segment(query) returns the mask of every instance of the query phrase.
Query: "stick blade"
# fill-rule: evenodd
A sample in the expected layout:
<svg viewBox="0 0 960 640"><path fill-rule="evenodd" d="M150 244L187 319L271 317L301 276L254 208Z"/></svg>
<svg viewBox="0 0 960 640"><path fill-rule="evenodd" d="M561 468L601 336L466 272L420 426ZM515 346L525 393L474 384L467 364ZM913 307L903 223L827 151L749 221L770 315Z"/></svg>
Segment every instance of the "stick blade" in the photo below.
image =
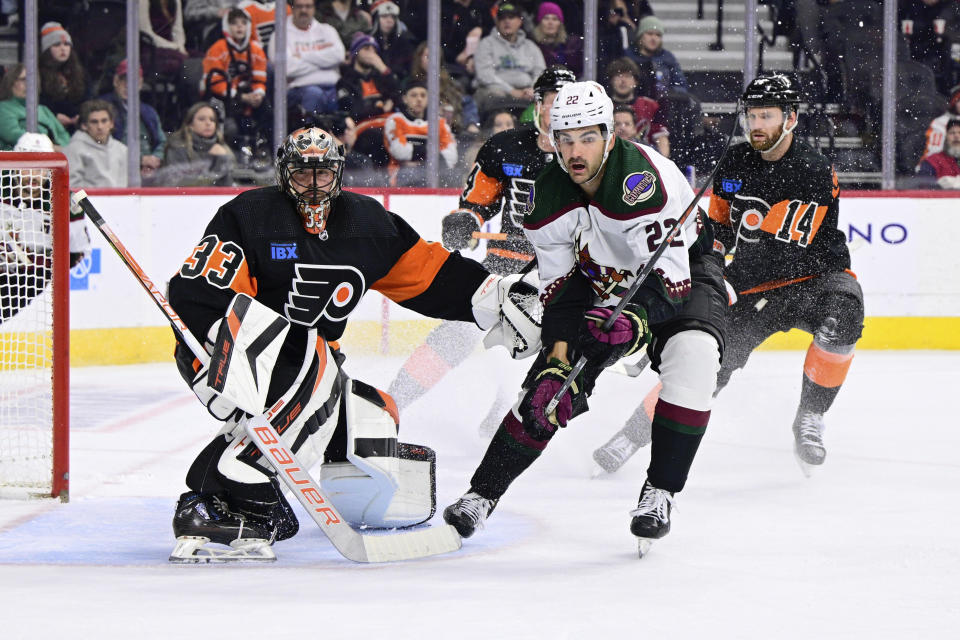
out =
<svg viewBox="0 0 960 640"><path fill-rule="evenodd" d="M392 534L363 536L367 562L393 562L437 555L459 550L462 545L462 539L451 525L444 525Z"/></svg>

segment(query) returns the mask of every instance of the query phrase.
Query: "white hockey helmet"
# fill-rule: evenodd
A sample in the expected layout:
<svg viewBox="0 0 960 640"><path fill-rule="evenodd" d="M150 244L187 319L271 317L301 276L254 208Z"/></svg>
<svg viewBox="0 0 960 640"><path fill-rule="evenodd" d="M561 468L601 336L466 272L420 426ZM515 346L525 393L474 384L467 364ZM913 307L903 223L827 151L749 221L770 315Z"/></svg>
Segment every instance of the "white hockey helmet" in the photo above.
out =
<svg viewBox="0 0 960 640"><path fill-rule="evenodd" d="M54 152L54 145L48 136L42 133L24 132L17 141L13 149L16 152Z"/></svg>
<svg viewBox="0 0 960 640"><path fill-rule="evenodd" d="M599 125L604 141L607 142L614 133L613 103L601 85L593 81L571 83L561 86L550 114L550 138L556 149L556 133L563 130ZM564 171L568 170L557 148L557 160ZM605 164L609 151L605 148L601 166Z"/></svg>

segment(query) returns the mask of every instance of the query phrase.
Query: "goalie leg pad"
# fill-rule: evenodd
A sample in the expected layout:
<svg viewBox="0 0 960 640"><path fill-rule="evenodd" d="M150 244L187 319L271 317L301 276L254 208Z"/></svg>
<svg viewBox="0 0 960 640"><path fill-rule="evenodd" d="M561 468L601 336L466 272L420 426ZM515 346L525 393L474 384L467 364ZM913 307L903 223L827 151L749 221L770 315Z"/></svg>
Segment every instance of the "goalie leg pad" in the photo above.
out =
<svg viewBox="0 0 960 640"><path fill-rule="evenodd" d="M435 507L435 454L429 448L397 443L397 415L389 397L366 384L351 380L344 401L346 416L346 461L327 462L321 469L321 482L339 511L351 524L370 527L407 527L424 521L432 517Z"/></svg>
<svg viewBox="0 0 960 640"><path fill-rule="evenodd" d="M385 508L381 511L383 484L348 461L326 463L321 468L320 479L323 487L342 516L353 525L375 528L403 528L423 523L434 515L436 507L435 452L429 447L398 442L397 486Z"/></svg>

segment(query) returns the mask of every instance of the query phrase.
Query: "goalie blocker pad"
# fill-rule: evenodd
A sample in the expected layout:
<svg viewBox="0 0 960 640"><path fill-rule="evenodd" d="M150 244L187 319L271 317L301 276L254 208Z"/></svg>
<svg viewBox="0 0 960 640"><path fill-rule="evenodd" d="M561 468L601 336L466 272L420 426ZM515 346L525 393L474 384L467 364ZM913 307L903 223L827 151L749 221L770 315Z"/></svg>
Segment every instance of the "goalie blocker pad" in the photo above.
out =
<svg viewBox="0 0 960 640"><path fill-rule="evenodd" d="M400 528L413 526L427 521L434 515L436 507L435 452L430 447L397 442L398 419L395 404L390 396L360 381L351 380L344 401L346 416L346 460L325 462L321 467L320 482L337 509L351 524L373 528Z"/></svg>

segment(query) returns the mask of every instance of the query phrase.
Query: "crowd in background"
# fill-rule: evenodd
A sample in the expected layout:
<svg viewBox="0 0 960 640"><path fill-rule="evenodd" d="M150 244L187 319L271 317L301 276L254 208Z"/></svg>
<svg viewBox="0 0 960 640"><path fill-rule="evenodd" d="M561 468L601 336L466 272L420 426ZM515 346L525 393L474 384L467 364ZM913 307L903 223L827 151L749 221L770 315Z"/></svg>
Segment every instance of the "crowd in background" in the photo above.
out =
<svg viewBox="0 0 960 640"><path fill-rule="evenodd" d="M142 0L140 6L140 69L129 69L125 58L125 2L46 0L39 5L39 128L71 159L71 180L77 186L126 186L126 96L133 82L140 91L140 172L143 185L219 185L267 183L272 179L275 3L252 0ZM288 129L314 123L333 132L347 148L346 185L360 186L424 186L428 96L426 0L288 0L285 64ZM532 121L533 83L547 66L563 65L582 76L584 4L576 0L441 0L440 177L443 186L459 186L479 146L491 133ZM716 121L702 116L697 94L674 55L663 45L670 37L648 0L599 0L597 74L616 104L616 134L649 144L682 166L707 171L724 143ZM960 91L956 86L960 52L960 0L900 0L901 66L933 78L924 91L901 100L901 109L912 116L897 159L926 186L954 184L941 177L959 176L960 136L953 146L952 117L960 118ZM826 79L820 100L840 103L845 114L862 121L858 133L867 141L878 136L880 102L877 57L883 3L876 0L768 0L778 35L786 35L796 47L798 72L815 68ZM25 127L25 68L19 63L6 68L0 84L0 150L12 149ZM17 20L17 3L3 1L0 24ZM872 63L855 53L872 50ZM852 18L860 21L856 32L847 29Z"/></svg>

